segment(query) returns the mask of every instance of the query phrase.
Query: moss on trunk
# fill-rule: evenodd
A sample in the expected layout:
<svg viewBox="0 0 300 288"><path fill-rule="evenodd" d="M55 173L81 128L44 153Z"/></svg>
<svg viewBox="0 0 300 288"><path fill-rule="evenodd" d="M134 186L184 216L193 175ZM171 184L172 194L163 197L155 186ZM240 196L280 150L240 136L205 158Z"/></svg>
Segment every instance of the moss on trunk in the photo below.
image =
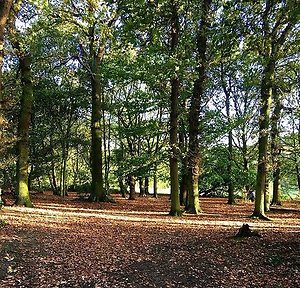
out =
<svg viewBox="0 0 300 288"><path fill-rule="evenodd" d="M17 153L17 184L16 188L17 196L17 205L22 205L28 207L33 207L30 198L28 187L28 168L29 156L28 137L31 118L32 107L33 99L33 87L32 83L31 62L31 57L27 54L19 56L19 64L21 76L22 89L21 102L21 108L19 118L18 132Z"/></svg>

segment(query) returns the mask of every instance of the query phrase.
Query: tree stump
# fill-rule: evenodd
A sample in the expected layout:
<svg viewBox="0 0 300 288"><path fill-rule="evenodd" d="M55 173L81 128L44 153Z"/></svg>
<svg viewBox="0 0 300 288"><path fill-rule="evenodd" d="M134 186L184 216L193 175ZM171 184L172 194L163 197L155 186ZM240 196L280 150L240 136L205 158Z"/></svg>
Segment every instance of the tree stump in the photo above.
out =
<svg viewBox="0 0 300 288"><path fill-rule="evenodd" d="M253 237L251 236L261 237L261 236L258 231L253 231L251 230L249 225L247 224L243 224L241 228L239 228L239 230L237 234L236 233L235 237Z"/></svg>

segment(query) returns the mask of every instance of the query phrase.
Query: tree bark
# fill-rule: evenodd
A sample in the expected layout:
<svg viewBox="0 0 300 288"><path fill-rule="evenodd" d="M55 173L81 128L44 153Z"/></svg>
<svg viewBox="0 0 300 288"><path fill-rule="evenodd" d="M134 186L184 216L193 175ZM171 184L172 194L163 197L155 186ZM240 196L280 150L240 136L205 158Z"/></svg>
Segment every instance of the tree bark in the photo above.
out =
<svg viewBox="0 0 300 288"><path fill-rule="evenodd" d="M153 184L153 196L154 198L158 198L158 194L157 183L157 168L155 163L154 169Z"/></svg>
<svg viewBox="0 0 300 288"><path fill-rule="evenodd" d="M258 154L258 159L257 174L256 183L255 206L254 211L252 216L260 218L266 218L265 213L265 189L267 174L267 165L268 137L269 121L270 113L270 109L272 93L273 79L274 78L275 62L271 57L263 71L261 86L261 104L259 120L259 129Z"/></svg>
<svg viewBox="0 0 300 288"><path fill-rule="evenodd" d="M122 176L119 176L118 179L120 191L120 195L121 194L123 198L125 198L127 194L127 190L125 184L124 185L124 180Z"/></svg>
<svg viewBox="0 0 300 288"><path fill-rule="evenodd" d="M228 137L228 144L227 149L228 153L227 174L228 174L227 178L228 194L228 204L235 204L234 191L232 176L233 150L233 135L231 125L230 104L231 92L231 87L227 88L226 85L224 78L224 74L223 63L221 63L221 78L223 91L225 95L225 106L226 110L227 124L229 128Z"/></svg>
<svg viewBox="0 0 300 288"><path fill-rule="evenodd" d="M31 67L31 59L30 55L27 54L19 56L19 64L21 76L22 89L21 102L21 108L20 112L18 130L17 153L17 184L16 188L17 196L17 205L29 207L33 207L30 197L28 186L28 172L29 152L28 139L32 108L33 98L33 89Z"/></svg>
<svg viewBox="0 0 300 288"><path fill-rule="evenodd" d="M139 188L140 192L139 196L142 197L146 196L145 193L145 188L144 179L143 177L139 177Z"/></svg>
<svg viewBox="0 0 300 288"><path fill-rule="evenodd" d="M274 89L273 97L275 106L271 120L271 150L273 178L273 195L271 205L281 205L281 201L280 180L280 175L281 165L280 158L281 149L279 141L280 141L279 134L279 129L278 127L281 114L281 109L282 107L280 99L278 93L277 89Z"/></svg>
<svg viewBox="0 0 300 288"><path fill-rule="evenodd" d="M135 200L135 185L136 181L134 176L133 175L129 175L129 200Z"/></svg>
<svg viewBox="0 0 300 288"><path fill-rule="evenodd" d="M198 74L198 77L194 83L193 93L191 99L189 117L189 140L188 163L188 174L189 178L188 189L188 211L191 213L198 214L201 210L199 200L199 189L198 185L200 170L201 159L199 137L200 133L199 128L199 120L201 104L205 88L206 71L207 61L206 57L207 43L208 19L211 1L212 0L203 0L201 4L201 14L199 27L197 33L197 42L198 64L197 70Z"/></svg>
<svg viewBox="0 0 300 288"><path fill-rule="evenodd" d="M149 194L149 177L145 177L145 195L148 196Z"/></svg>
<svg viewBox="0 0 300 288"><path fill-rule="evenodd" d="M5 28L13 2L12 0L1 0L0 3L0 141L3 142L3 137L4 137L2 133L3 129L2 127L5 125L5 118L3 115L3 96L2 75L2 71L4 55L4 34Z"/></svg>
<svg viewBox="0 0 300 288"><path fill-rule="evenodd" d="M295 19L287 18L287 20L290 20L283 30L282 30L276 38L280 26L278 21L274 27L278 27L270 32L270 12L274 8L275 2L270 0L266 0L266 4L263 13L262 25L263 39L262 47L263 59L263 67L261 85L259 125L258 158L256 186L255 208L252 216L264 219L268 217L265 216L265 189L267 177L268 139L268 132L270 119L270 109L272 97L272 89L274 86L275 68L275 64L278 57L278 51L285 41L294 24ZM290 14L286 14L288 18Z"/></svg>
<svg viewBox="0 0 300 288"><path fill-rule="evenodd" d="M179 79L176 75L171 81L170 110L170 167L171 201L171 206L170 215L177 216L183 215L182 214L180 206L179 191L178 166L178 128L178 121L179 87L180 83ZM174 56L176 53L176 49L178 45L179 37L179 20L177 11L177 7L176 3L173 0L172 3L171 32L171 52Z"/></svg>
<svg viewBox="0 0 300 288"><path fill-rule="evenodd" d="M105 192L103 188L103 183L104 185L102 166L103 166L102 155L102 131L101 127L102 117L102 91L100 75L100 68L101 62L103 57L101 48L98 49L98 51L94 51L94 27L90 27L89 35L90 37L90 65L92 73L91 74L92 98L92 108L91 131L92 136L91 153L92 186L92 190L89 199L91 201L106 201Z"/></svg>
<svg viewBox="0 0 300 288"><path fill-rule="evenodd" d="M246 182L244 188L245 190L244 195L244 199L245 201L250 193L249 175L249 162L247 153L248 149L246 137L245 133L243 133L242 136L242 148L243 166L243 171L244 173L247 177Z"/></svg>
<svg viewBox="0 0 300 288"><path fill-rule="evenodd" d="M2 104L2 71L4 55L4 34L5 28L9 15L10 11L12 6L13 0L4 0L0 1L0 104ZM1 105L0 107L1 109Z"/></svg>

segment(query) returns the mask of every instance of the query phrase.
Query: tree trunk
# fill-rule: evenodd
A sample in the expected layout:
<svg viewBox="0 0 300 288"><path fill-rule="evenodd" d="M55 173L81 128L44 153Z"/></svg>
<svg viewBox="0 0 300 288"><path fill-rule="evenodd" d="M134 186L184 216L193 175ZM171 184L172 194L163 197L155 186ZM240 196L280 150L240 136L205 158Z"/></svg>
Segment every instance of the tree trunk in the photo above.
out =
<svg viewBox="0 0 300 288"><path fill-rule="evenodd" d="M0 104L2 104L2 71L4 55L4 32L5 28L9 15L12 5L13 1L11 0L4 0L0 1ZM1 105L0 108L1 110Z"/></svg>
<svg viewBox="0 0 300 288"><path fill-rule="evenodd" d="M185 165L182 165L181 172L180 190L180 205L185 206L187 209L187 203L188 191L187 187L188 183L188 176L186 171L186 167L183 166ZM182 162L185 163L186 161Z"/></svg>
<svg viewBox="0 0 300 288"><path fill-rule="evenodd" d="M120 190L120 194L121 194L123 198L125 198L127 194L127 191L126 186L125 186L123 177L119 176L121 177L118 177L118 179Z"/></svg>
<svg viewBox="0 0 300 288"><path fill-rule="evenodd" d="M188 211L191 213L198 214L201 210L199 200L199 189L198 184L200 172L200 165L201 159L199 137L200 133L199 128L199 122L201 103L204 94L204 90L206 75L205 75L207 63L206 54L207 44L208 17L210 8L211 0L203 0L201 4L201 18L197 33L197 41L198 65L197 69L198 77L194 83L193 93L191 99L189 117L189 140L188 163L188 173L189 177L188 192Z"/></svg>
<svg viewBox="0 0 300 288"><path fill-rule="evenodd" d="M17 196L17 205L23 205L27 207L33 207L30 197L28 186L28 172L29 152L28 139L32 108L33 98L33 89L31 67L31 59L29 54L19 56L19 64L21 76L22 89L21 102L21 107L19 119L18 133L17 152L17 184L16 188Z"/></svg>
<svg viewBox="0 0 300 288"><path fill-rule="evenodd" d="M246 136L244 132L242 135L242 154L243 160L243 171L247 178L246 181L245 185L245 189L244 196L243 195L244 200L246 200L248 196L249 194L250 196L250 192L249 175L249 163L247 153L248 148L246 138Z"/></svg>
<svg viewBox="0 0 300 288"><path fill-rule="evenodd" d="M228 201L227 203L231 205L235 204L234 191L232 176L233 150L233 135L231 125L230 104L230 92L231 88L229 85L229 91L227 88L224 79L223 65L221 65L221 74L223 90L225 94L225 101L227 121L227 125L229 126L228 141L227 151L228 151L227 176L228 196Z"/></svg>
<svg viewBox="0 0 300 288"><path fill-rule="evenodd" d="M145 177L145 195L148 196L149 196L149 177Z"/></svg>
<svg viewBox="0 0 300 288"><path fill-rule="evenodd" d="M257 173L256 184L255 207L252 217L266 218L265 213L265 199L264 199L267 174L267 162L268 140L269 119L272 91L272 83L274 75L274 68L275 62L270 60L268 64L264 69L262 78L261 89L261 104L259 120L259 126L258 159Z"/></svg>
<svg viewBox="0 0 300 288"><path fill-rule="evenodd" d="M299 167L297 163L297 161L295 161L296 163L295 167L296 171L297 182L298 188L299 193L300 191L300 171Z"/></svg>
<svg viewBox="0 0 300 288"><path fill-rule="evenodd" d="M1 1L0 2L0 141L3 142L3 128L2 128L5 124L5 119L3 113L3 98L2 93L3 95L2 80L2 71L4 55L4 34L5 28L13 2L12 0L3 0Z"/></svg>
<svg viewBox="0 0 300 288"><path fill-rule="evenodd" d="M100 75L100 68L102 57L102 53L100 47L97 52L94 52L94 27L90 27L90 43L91 63L90 67L92 72L91 76L92 96L92 107L91 132L92 136L91 159L92 183L92 190L89 199L91 201L105 201L106 197L105 192L103 188L103 183L104 185L102 166L103 166L102 155L102 131L101 127L102 117L102 91Z"/></svg>
<svg viewBox="0 0 300 288"><path fill-rule="evenodd" d="M66 180L67 174L67 164L68 152L68 148L64 148L67 150L63 152L63 158L62 173L62 177L61 184L62 182L61 189L61 195L59 195L63 197L67 196L67 178Z"/></svg>
<svg viewBox="0 0 300 288"><path fill-rule="evenodd" d="M104 185L106 193L109 193L110 188L109 185L109 174L110 168L111 148L110 142L111 136L111 115L108 119L106 123L105 114L104 108L103 111L103 116L102 114L103 120L103 128L104 156L104 168L105 166L104 173Z"/></svg>
<svg viewBox="0 0 300 288"><path fill-rule="evenodd" d="M270 27L271 19L270 14L276 4L274 1L267 0L265 3L265 8L263 12L262 26L263 38L262 48L263 58L263 66L261 86L261 91L259 123L258 160L256 187L255 209L252 216L265 219L266 218L264 209L265 203L264 194L267 175L267 162L268 140L268 135L271 100L272 98L272 88L274 87L275 65L278 56L278 52L280 48L284 43L296 20L296 17L289 17L290 13L286 13L288 23L283 30L279 24L281 22L276 22L272 31ZM290 8L296 7L296 1Z"/></svg>
<svg viewBox="0 0 300 288"><path fill-rule="evenodd" d="M188 161L186 156L187 148L187 134L185 130L184 132L184 125L182 120L181 125L181 127L179 135L179 144L180 150L183 155L183 157L181 157L180 186L180 205L185 207L187 210L188 198L188 187L187 189L188 181L188 169L187 171Z"/></svg>
<svg viewBox="0 0 300 288"><path fill-rule="evenodd" d="M129 200L134 200L135 198L135 177L133 175L129 175Z"/></svg>
<svg viewBox="0 0 300 288"><path fill-rule="evenodd" d="M271 150L273 178L273 195L271 205L281 205L281 201L280 180L280 165L281 167L280 158L281 149L280 144L279 129L278 127L281 114L281 110L282 106L279 97L277 89L274 89L273 97L275 106L271 120Z"/></svg>
<svg viewBox="0 0 300 288"><path fill-rule="evenodd" d="M174 77L171 81L170 112L170 168L171 202L171 206L170 215L177 216L183 215L180 208L179 189L178 168L178 136L177 138L178 130L178 118L179 88L180 82L178 77ZM179 20L177 12L177 5L172 0L172 6L171 29L171 52L175 55L175 50L178 45L179 29Z"/></svg>
<svg viewBox="0 0 300 288"><path fill-rule="evenodd" d="M154 198L158 198L157 182L157 170L156 165L154 169L153 184L153 196Z"/></svg>
<svg viewBox="0 0 300 288"><path fill-rule="evenodd" d="M139 196L142 197L146 196L145 195L145 190L144 181L143 177L139 177L139 188L140 192Z"/></svg>

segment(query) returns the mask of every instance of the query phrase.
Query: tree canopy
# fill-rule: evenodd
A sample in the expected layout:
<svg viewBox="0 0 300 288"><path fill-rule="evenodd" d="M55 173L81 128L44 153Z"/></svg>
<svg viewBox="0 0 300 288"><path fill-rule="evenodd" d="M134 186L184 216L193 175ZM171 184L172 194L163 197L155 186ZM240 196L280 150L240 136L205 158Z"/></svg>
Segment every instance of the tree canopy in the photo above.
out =
<svg viewBox="0 0 300 288"><path fill-rule="evenodd" d="M71 190L88 193L90 201L114 201L110 194L117 189L134 200L137 185L141 196L152 194L157 197L157 191L169 188L171 194L170 215L181 215L183 209L193 213L201 213L199 195L214 195L228 197L228 204L234 204L236 198L245 198L255 190L254 217L266 218L269 204L280 204L282 197L296 197L300 190L299 149L300 145L299 114L299 55L300 9L298 1L224 1L214 0L190 1L181 0L125 1L121 0L13 1L3 0L0 5L0 98L1 102L0 185L4 190L15 187L19 205L31 206L29 191L50 190L63 197Z"/></svg>

